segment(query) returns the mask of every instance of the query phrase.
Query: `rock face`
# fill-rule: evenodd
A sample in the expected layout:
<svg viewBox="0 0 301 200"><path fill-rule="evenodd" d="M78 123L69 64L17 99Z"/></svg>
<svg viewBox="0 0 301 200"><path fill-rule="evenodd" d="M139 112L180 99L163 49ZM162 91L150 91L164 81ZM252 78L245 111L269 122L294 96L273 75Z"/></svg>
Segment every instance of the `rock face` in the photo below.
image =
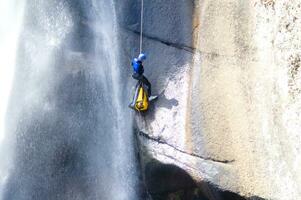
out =
<svg viewBox="0 0 301 200"><path fill-rule="evenodd" d="M149 60L145 63L146 73L153 85L153 93L161 94L148 113L136 116L138 142L145 182L154 199L175 199L178 191L181 199L205 198L212 199L239 199L238 195L229 197L229 193L220 193L217 188L234 192L246 197L259 196L267 199L292 200L299 199L301 195L300 152L300 134L301 122L299 118L301 109L300 78L301 3L297 0L287 1L281 0L277 1L271 0L241 1L208 0L182 1L175 0L161 1L146 1L145 10L145 26L144 49L149 55ZM121 22L124 30L121 36L126 45L138 40L139 20L139 5L128 0L122 9L136 9L137 13L130 15ZM153 182L164 170L171 173L167 177ZM130 52L125 47L124 52L134 57L138 50Z"/></svg>

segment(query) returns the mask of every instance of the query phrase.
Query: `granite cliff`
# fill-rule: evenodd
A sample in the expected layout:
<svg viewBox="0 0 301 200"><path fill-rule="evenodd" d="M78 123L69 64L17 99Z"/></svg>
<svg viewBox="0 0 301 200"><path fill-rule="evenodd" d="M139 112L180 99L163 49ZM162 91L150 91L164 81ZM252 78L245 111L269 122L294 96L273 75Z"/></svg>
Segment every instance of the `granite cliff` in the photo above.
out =
<svg viewBox="0 0 301 200"><path fill-rule="evenodd" d="M155 199L174 199L177 193L183 200L202 196L211 199L239 199L244 197L254 199L288 199L292 200L300 198L300 125L300 56L301 22L300 1L270 0L246 1L203 0L187 1L170 0L168 1L147 1L145 7L145 26L144 45L150 59L145 63L146 73L153 85L154 93L161 95L146 115L136 115L136 129L142 169L147 186ZM128 0L124 9L138 11L133 17L125 17L121 23L124 30L121 37L125 40L124 53L133 57L137 51L128 49L129 43L138 43L139 23L136 19L139 14L139 5Z"/></svg>

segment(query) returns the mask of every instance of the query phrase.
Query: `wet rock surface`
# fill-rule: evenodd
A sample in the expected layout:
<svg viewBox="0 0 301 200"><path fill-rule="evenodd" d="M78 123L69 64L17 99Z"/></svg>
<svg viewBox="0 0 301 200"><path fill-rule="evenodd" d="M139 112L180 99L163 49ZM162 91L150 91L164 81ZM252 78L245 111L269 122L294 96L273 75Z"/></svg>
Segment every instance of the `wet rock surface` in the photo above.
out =
<svg viewBox="0 0 301 200"><path fill-rule="evenodd" d="M146 25L144 44L150 59L145 63L146 73L154 87L154 93L162 94L147 113L136 116L136 125L143 172L150 191L156 191L162 188L170 190L169 186L177 188L179 183L172 174L178 172L168 168L173 165L192 177L194 184L187 183L191 188L204 189L203 183L214 185L215 190L230 191L234 193L223 193L226 199L244 198L226 196L235 193L250 199L298 199L300 195L299 150L300 138L298 132L301 123L298 119L300 108L299 100L300 30L300 6L298 1L250 1L196 0L194 1L164 1L149 2L146 8L146 18L153 19L152 24L161 21L155 25ZM138 41L139 22L130 20L131 24L125 24L124 36L129 41ZM190 191L188 196L174 196L176 192L160 198L165 199L197 199L194 189L183 187L183 191ZM156 6L166 8L166 4L182 7L173 12L168 9L160 9ZM172 180L162 185L156 185L154 180L161 181L160 176ZM129 52L125 49L128 55L135 56L138 50ZM161 175L170 170L170 177ZM205 199L219 199L215 195ZM130 5L139 8L139 3ZM159 174L156 180L155 172Z"/></svg>

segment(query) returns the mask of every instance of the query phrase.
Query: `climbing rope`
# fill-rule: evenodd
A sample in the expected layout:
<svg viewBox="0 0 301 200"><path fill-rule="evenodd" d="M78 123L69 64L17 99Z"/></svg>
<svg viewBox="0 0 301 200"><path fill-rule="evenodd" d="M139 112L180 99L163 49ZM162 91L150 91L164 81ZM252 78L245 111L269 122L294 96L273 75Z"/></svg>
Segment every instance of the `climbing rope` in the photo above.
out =
<svg viewBox="0 0 301 200"><path fill-rule="evenodd" d="M144 8L144 0L141 0L141 6L140 21L140 54L142 53L142 49L143 37L143 22Z"/></svg>

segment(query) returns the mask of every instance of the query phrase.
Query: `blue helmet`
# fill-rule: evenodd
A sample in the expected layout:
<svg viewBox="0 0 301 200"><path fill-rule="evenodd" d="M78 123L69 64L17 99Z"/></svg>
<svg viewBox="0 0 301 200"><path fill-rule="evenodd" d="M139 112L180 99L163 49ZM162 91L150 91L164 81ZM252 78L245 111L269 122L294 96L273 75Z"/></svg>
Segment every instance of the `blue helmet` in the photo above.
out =
<svg viewBox="0 0 301 200"><path fill-rule="evenodd" d="M146 55L144 53L140 53L138 57L138 60L141 61L145 60L146 59Z"/></svg>

